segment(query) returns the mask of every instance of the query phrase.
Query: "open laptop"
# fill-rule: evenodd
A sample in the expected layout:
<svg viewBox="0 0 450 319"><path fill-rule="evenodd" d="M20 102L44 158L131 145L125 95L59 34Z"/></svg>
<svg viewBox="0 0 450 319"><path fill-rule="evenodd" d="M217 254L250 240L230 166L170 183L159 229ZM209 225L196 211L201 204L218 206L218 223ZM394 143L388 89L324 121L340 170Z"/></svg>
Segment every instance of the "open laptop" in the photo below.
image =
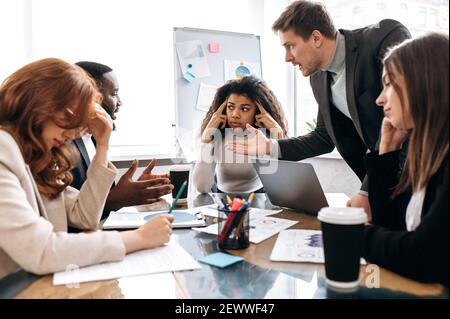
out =
<svg viewBox="0 0 450 319"><path fill-rule="evenodd" d="M291 208L316 215L322 207L329 206L325 195L312 165L308 163L306 163L278 160L260 159L256 159L254 165L256 171L263 185L268 197L272 204L282 207Z"/></svg>

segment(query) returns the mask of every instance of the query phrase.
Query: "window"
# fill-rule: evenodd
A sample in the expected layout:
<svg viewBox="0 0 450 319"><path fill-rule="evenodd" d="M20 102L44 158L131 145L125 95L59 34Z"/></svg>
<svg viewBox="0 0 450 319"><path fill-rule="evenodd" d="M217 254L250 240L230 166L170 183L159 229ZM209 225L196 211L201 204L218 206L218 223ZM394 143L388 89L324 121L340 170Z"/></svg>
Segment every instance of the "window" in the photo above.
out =
<svg viewBox="0 0 450 319"><path fill-rule="evenodd" d="M287 105L286 81L278 79L285 79L287 72L278 40L269 27L288 1L270 0L166 0L162 1L134 0L67 0L63 1L45 0L1 0L0 5L0 25L2 30L11 30L1 41L9 50L1 50L0 63L1 80L16 69L33 60L49 57L57 57L73 63L82 60L96 61L111 66L118 77L123 105L116 119L117 131L113 131L111 153L117 157L136 157L175 153L175 133L172 125L175 119L175 108L173 48L173 27L188 27L258 34L262 39L262 57L264 78L283 104Z"/></svg>
<svg viewBox="0 0 450 319"><path fill-rule="evenodd" d="M438 28L440 25L438 10L435 8L431 9L430 10L430 27L434 29L434 28Z"/></svg>
<svg viewBox="0 0 450 319"><path fill-rule="evenodd" d="M391 0L388 7L385 2L378 2L376 3L372 0L363 0L355 1L356 6L349 6L349 0L325 0L323 1L331 15L337 28L354 29L377 22L382 19L391 18L399 20L405 24L409 29L414 37L429 31L438 31L448 33L448 1L439 1L427 0L418 2L414 0ZM298 70L293 70L298 83L295 88L296 108L296 135L308 134L310 127L307 123L312 123L312 119L317 116L317 104L311 90L309 83L309 78L304 78ZM422 25L426 24L426 8L418 4L424 4L436 11L440 21L447 21L446 25L442 22L438 28L434 23L429 27L417 27L417 20ZM415 12L418 16L409 18L409 12Z"/></svg>
<svg viewBox="0 0 450 319"><path fill-rule="evenodd" d="M386 17L388 12L387 11L387 7L385 3L381 2L380 2L376 4L375 16L377 21L381 20Z"/></svg>
<svg viewBox="0 0 450 319"><path fill-rule="evenodd" d="M420 7L418 8L417 21L417 26L424 27L427 25L427 9L424 7Z"/></svg>
<svg viewBox="0 0 450 319"><path fill-rule="evenodd" d="M23 65L27 61L31 59L30 55L31 45L30 41L31 27L30 21L28 18L30 12L28 2L27 0L4 0L0 2L0 24L2 47L0 51L0 83L9 75Z"/></svg>
<svg viewBox="0 0 450 319"><path fill-rule="evenodd" d="M363 16L363 12L360 6L358 6L353 9L352 18L352 22L354 25L358 25L362 23Z"/></svg>
<svg viewBox="0 0 450 319"><path fill-rule="evenodd" d="M409 23L408 8L407 4L403 3L401 5L400 3L399 17L399 21L406 25L410 24Z"/></svg>

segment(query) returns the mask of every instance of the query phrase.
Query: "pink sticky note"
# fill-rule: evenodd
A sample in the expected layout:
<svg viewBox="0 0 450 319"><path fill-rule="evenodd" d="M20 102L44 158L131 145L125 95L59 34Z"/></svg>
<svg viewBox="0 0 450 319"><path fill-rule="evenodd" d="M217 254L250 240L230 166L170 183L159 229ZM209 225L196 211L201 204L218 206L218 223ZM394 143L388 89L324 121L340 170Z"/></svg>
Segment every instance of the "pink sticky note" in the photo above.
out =
<svg viewBox="0 0 450 319"><path fill-rule="evenodd" d="M219 43L209 43L209 52L213 53L217 53L220 52L220 47Z"/></svg>

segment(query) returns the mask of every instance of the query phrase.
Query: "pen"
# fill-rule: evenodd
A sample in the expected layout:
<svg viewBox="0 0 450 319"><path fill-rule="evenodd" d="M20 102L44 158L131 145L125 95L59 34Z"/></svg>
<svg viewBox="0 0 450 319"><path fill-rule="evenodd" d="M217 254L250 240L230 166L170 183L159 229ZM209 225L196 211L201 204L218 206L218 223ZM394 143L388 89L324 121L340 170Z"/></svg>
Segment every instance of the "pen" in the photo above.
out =
<svg viewBox="0 0 450 319"><path fill-rule="evenodd" d="M217 208L224 209L225 207L225 206L222 201L221 202L215 194L212 194L213 199L216 204L219 207Z"/></svg>
<svg viewBox="0 0 450 319"><path fill-rule="evenodd" d="M254 196L254 193L251 193L247 200L242 206L239 211L242 212L246 210L251 204L253 200ZM241 216L241 218L235 230L234 237L236 238L238 237L244 222L245 216ZM250 228L252 228L251 226Z"/></svg>
<svg viewBox="0 0 450 319"><path fill-rule="evenodd" d="M184 181L180 188L180 189L177 194L176 197L173 202L168 212L169 215L170 213L171 215L172 211L176 205L176 204L185 188L187 184L187 181Z"/></svg>

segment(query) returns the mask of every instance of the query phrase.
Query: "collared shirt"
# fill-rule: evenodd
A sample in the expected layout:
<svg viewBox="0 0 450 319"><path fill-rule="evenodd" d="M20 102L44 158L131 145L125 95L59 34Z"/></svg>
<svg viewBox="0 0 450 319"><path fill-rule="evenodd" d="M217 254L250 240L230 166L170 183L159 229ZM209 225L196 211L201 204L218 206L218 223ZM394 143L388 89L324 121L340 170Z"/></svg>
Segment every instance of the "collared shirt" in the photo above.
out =
<svg viewBox="0 0 450 319"><path fill-rule="evenodd" d="M328 71L331 75L331 81L330 85L331 91L331 95L330 99L334 106L342 112L346 116L351 119L351 117L348 106L346 92L346 73L345 54L346 56L345 47L345 39L344 35L338 32L336 38L336 45L334 54L331 63L323 71Z"/></svg>
<svg viewBox="0 0 450 319"><path fill-rule="evenodd" d="M82 140L85 146L88 153L89 158L92 162L92 160L96 153L96 149L94 144L92 140L92 136L91 134L87 134L82 137Z"/></svg>
<svg viewBox="0 0 450 319"><path fill-rule="evenodd" d="M335 106L338 109L351 120L351 116L348 107L346 92L346 73L345 54L346 56L345 47L345 36L338 31L336 38L336 45L332 60L328 67L327 67L321 71L327 71L331 73L332 81L330 84L331 92L331 101ZM273 139L271 140L272 146L272 152L271 156L275 158L281 157L281 151L277 140Z"/></svg>
<svg viewBox="0 0 450 319"><path fill-rule="evenodd" d="M426 193L426 187L425 187L419 191L414 192L408 204L405 218L407 230L410 231L414 231L420 225L423 205Z"/></svg>

